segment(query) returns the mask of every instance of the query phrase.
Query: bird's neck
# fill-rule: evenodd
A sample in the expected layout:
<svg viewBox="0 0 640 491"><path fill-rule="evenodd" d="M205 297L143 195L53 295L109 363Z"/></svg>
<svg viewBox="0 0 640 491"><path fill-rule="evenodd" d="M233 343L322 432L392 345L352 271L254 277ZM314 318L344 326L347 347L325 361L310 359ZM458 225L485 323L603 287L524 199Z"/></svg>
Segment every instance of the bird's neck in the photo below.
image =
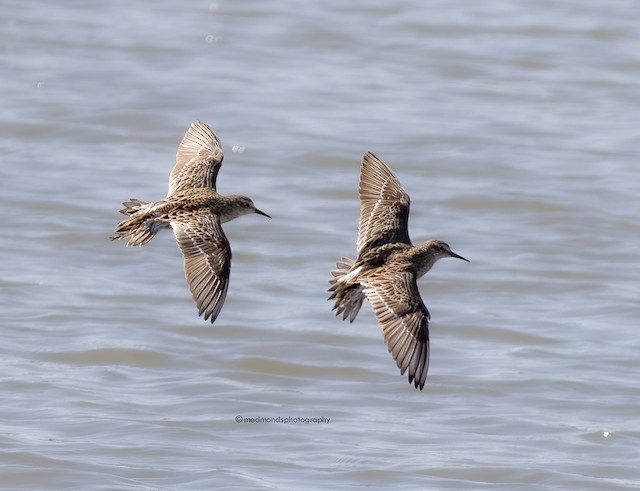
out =
<svg viewBox="0 0 640 491"><path fill-rule="evenodd" d="M428 272L434 265L438 258L433 252L430 241L428 241L414 248L414 254L415 262L418 266L417 267L416 274L418 278L422 276Z"/></svg>

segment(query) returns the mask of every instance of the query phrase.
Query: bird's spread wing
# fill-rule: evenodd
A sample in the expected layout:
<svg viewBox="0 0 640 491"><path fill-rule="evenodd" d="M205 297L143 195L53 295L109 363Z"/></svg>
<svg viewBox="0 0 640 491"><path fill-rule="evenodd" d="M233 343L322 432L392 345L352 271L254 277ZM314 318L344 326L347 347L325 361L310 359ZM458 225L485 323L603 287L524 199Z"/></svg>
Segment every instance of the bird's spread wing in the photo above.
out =
<svg viewBox="0 0 640 491"><path fill-rule="evenodd" d="M397 178L393 174L387 165L370 152L364 155L361 166L359 192L361 206L358 232L357 247L358 253L365 248L377 247L385 243L396 242L410 243L408 231L408 220L410 200Z"/></svg>
<svg viewBox="0 0 640 491"><path fill-rule="evenodd" d="M419 294L415 274L405 272L393 276L389 275L368 281L364 292L372 305L374 312L383 332L383 336L389 351L403 374L408 370L409 383L413 382L416 388L422 389L426 381L429 363L429 331L428 327L430 315Z"/></svg>
<svg viewBox="0 0 640 491"><path fill-rule="evenodd" d="M170 175L168 196L185 189L207 187L215 189L216 185L216 178L223 159L223 155L220 143L215 133L204 122L196 121L190 127L185 134L179 146L176 158L176 163Z"/></svg>
<svg viewBox="0 0 640 491"><path fill-rule="evenodd" d="M171 221L175 236L184 257L185 275L199 312L206 320L210 317L212 324L220 312L225 299L228 287L231 259L231 252L228 241L221 227L219 217L209 214L201 214L196 217L191 217L189 221Z"/></svg>

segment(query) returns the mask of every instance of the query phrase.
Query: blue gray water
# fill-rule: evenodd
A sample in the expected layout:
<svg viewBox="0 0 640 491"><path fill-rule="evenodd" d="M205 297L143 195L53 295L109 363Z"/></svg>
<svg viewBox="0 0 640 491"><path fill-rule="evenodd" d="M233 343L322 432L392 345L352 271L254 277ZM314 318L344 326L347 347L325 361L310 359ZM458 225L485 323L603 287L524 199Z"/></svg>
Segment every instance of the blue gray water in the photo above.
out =
<svg viewBox="0 0 640 491"><path fill-rule="evenodd" d="M3 226L0 309L0 489L78 490L314 490L319 489L554 490L627 490L640 488L640 289L638 251L640 196L640 12L635 1L500 1L299 2L219 1L93 2L5 0L0 8L0 65L2 72L0 135ZM352 325L335 318L326 299L327 278L336 258L354 253L358 211L357 188L360 157L370 149L390 164L412 198L411 233L415 242L440 237L472 262L441 260L419 286L432 315L430 375L424 391L417 391L397 372L368 305ZM235 254L227 302L214 326L199 319L183 277L181 256L169 232L135 250L107 240L118 220L121 200L163 198L177 145L188 125L200 118L217 130L227 154L218 181L221 193L245 193L274 220L248 215L224 226Z"/></svg>

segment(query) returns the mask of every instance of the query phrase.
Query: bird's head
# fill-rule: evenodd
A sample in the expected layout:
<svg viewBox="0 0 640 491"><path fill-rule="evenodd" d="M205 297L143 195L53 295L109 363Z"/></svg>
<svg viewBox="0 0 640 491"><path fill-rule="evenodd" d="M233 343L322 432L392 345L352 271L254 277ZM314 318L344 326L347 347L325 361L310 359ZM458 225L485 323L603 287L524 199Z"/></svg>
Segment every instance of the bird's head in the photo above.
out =
<svg viewBox="0 0 640 491"><path fill-rule="evenodd" d="M254 213L259 214L271 218L269 215L256 208L252 200L248 197L240 195L235 195L233 196L229 196L231 205L230 207L230 211L228 214L228 220L232 219L242 215Z"/></svg>
<svg viewBox="0 0 640 491"><path fill-rule="evenodd" d="M439 240L433 240L429 241L427 249L430 254L435 258L435 260L446 257L452 257L460 259L469 262L469 260L453 252L448 244L443 241Z"/></svg>

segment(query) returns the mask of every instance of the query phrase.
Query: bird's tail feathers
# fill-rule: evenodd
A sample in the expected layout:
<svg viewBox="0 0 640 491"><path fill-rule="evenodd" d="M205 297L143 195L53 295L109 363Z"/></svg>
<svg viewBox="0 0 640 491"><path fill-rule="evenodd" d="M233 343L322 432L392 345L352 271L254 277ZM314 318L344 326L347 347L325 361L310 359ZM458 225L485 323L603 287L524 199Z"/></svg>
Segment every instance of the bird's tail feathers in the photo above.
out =
<svg viewBox="0 0 640 491"><path fill-rule="evenodd" d="M329 290L331 294L328 300L337 299L332 310L336 310L336 316L341 314L344 321L348 316L351 323L354 321L361 307L365 297L362 286L356 283L349 283L345 281L347 274L350 273L355 262L349 258L344 257L336 263L336 269L331 272L333 278L329 279L330 286Z"/></svg>
<svg viewBox="0 0 640 491"><path fill-rule="evenodd" d="M130 217L124 220L117 225L114 235L110 239L115 240L129 237L128 246L141 246L147 243L157 234L159 230L168 226L165 220L156 217L150 210L153 207L154 203L136 199L131 199L122 204L126 207L119 211Z"/></svg>
<svg viewBox="0 0 640 491"><path fill-rule="evenodd" d="M130 216L141 210L148 209L152 207L154 203L134 198L130 198L130 200L123 202L124 208L118 211L121 213Z"/></svg>

